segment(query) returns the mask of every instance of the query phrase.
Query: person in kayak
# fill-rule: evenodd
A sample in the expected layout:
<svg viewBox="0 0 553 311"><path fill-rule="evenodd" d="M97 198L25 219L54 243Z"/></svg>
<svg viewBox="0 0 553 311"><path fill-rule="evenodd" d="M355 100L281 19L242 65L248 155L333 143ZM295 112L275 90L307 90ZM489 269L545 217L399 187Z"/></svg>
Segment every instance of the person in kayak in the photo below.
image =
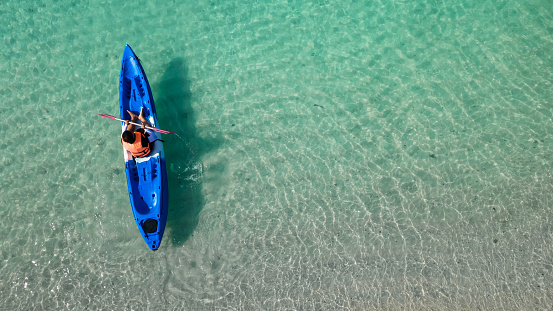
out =
<svg viewBox="0 0 553 311"><path fill-rule="evenodd" d="M135 114L128 110L127 111L131 117L131 122L136 122L137 119L142 122L141 127L135 131L135 126L128 121L130 120L125 120L125 124L127 125L126 130L122 134L122 143L123 147L131 153L135 157L144 157L149 154L151 150L151 146L150 142L148 138L150 135L145 128L147 126L151 127L151 125L144 115L144 111L142 107L139 117Z"/></svg>

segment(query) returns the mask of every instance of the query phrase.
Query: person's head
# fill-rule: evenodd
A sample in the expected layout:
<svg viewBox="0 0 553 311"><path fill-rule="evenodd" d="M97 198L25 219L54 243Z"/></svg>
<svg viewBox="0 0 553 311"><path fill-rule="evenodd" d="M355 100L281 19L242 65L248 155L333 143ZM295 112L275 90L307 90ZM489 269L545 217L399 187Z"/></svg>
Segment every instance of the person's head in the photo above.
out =
<svg viewBox="0 0 553 311"><path fill-rule="evenodd" d="M135 139L135 135L131 132L127 130L123 132L122 137L123 141L127 142L128 143L134 143Z"/></svg>

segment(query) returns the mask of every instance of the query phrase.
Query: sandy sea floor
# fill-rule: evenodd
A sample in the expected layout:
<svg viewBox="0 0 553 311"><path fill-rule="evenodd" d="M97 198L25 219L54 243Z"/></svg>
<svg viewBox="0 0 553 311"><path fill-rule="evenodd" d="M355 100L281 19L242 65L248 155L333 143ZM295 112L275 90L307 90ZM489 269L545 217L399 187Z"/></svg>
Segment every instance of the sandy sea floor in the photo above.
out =
<svg viewBox="0 0 553 311"><path fill-rule="evenodd" d="M0 301L4 310L523 310L553 309L553 177L551 160L553 156L553 12L549 1L312 1L132 1L9 1L0 2L0 106L4 121L0 123L0 217L4 236L0 241ZM97 117L100 112L118 116L118 77L124 45L129 44L141 59L155 99L161 128L177 132L179 136L165 136L170 202L167 229L159 251L151 252L140 236L132 217L126 186L118 122Z"/></svg>

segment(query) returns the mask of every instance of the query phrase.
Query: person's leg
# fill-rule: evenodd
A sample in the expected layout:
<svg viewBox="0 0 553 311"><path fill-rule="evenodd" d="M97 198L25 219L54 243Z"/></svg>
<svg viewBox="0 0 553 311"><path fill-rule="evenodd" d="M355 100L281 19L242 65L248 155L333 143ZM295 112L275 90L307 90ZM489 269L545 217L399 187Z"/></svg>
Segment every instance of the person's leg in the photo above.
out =
<svg viewBox="0 0 553 311"><path fill-rule="evenodd" d="M132 132L133 132L135 127L134 126L133 124L129 123L129 120L125 120L125 122L127 125L126 130ZM127 110L131 118L130 122L136 122L136 121L138 118L138 116L133 113L129 110Z"/></svg>
<svg viewBox="0 0 553 311"><path fill-rule="evenodd" d="M143 124L147 126L152 127L152 126L149 122L145 117L144 112L144 108L141 108L141 110L140 114L139 119Z"/></svg>

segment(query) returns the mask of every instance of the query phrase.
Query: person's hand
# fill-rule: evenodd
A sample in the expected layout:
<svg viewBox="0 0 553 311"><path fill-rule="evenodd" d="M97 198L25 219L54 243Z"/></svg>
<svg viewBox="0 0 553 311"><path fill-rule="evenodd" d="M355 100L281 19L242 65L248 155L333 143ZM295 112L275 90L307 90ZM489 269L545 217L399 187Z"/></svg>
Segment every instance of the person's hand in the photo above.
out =
<svg viewBox="0 0 553 311"><path fill-rule="evenodd" d="M129 125L129 120L124 120L125 125L129 126L127 125Z"/></svg>

